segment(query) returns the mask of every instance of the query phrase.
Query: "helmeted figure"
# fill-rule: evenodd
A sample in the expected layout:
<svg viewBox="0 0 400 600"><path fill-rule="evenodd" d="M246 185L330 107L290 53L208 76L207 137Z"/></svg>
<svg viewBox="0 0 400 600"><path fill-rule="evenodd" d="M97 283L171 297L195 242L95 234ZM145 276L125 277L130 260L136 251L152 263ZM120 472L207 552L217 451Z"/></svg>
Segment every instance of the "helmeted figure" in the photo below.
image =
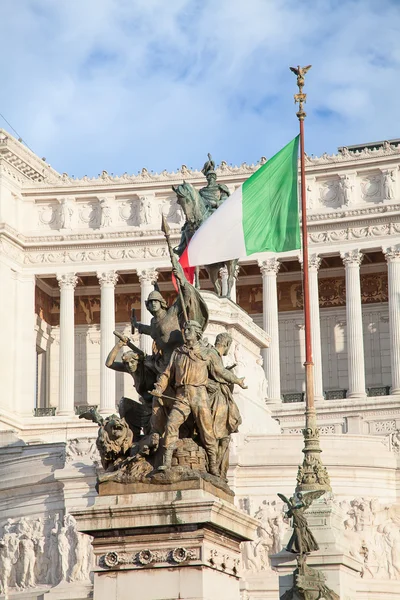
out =
<svg viewBox="0 0 400 600"><path fill-rule="evenodd" d="M135 402L126 398L122 399L119 406L121 416L125 416L133 431L139 423L143 428L144 433L152 435L151 442L152 449L157 450L159 438L164 434L168 416L173 404L174 391L170 389L165 390L169 398L161 400L157 397L153 398L149 391L153 388L158 376L165 370L175 349L183 344L182 329L184 321L184 312L179 294L170 308L161 293L155 289L150 293L146 302L146 307L153 316L149 325L138 322L133 315L132 320L132 327L137 329L139 333L151 336L154 341L152 355L147 355L135 345L128 337L115 333L119 339L107 357L106 365L113 370L126 373L132 376L136 390L141 398L144 410L142 415L138 414L140 406ZM174 276L179 280L182 291L182 295L188 317L198 321L203 332L208 322L208 308L200 294L186 279L179 263L175 258L173 268ZM117 360L118 353L122 350L123 346L128 346L131 350L122 354L121 360Z"/></svg>
<svg viewBox="0 0 400 600"><path fill-rule="evenodd" d="M207 177L207 185L199 191L191 184L185 181L181 185L171 187L177 196L177 202L184 212L186 219L181 231L180 244L174 248L174 252L180 257L184 252L194 234L213 213L229 196L230 192L227 186L218 182L214 161L209 153L208 160L204 165L202 172ZM220 269L225 266L228 272L227 288L224 294L229 298L235 281L238 258L211 264L205 266L217 295L222 296L223 292L220 277ZM196 267L195 274L196 288L200 284L198 267Z"/></svg>
<svg viewBox="0 0 400 600"><path fill-rule="evenodd" d="M170 308L159 291L155 290L150 293L146 302L146 307L152 315L150 325L140 323L133 319L132 326L137 327L139 334L150 335L155 343L156 351L152 356L147 358L147 364L153 368L157 374L162 373L167 366L174 350L183 344L182 329L184 322L183 309L179 295ZM200 294L187 280L180 265L176 259L173 271L176 278L179 279L187 315L189 320L196 320L204 331L208 322L208 308Z"/></svg>
<svg viewBox="0 0 400 600"><path fill-rule="evenodd" d="M187 322L184 327L184 335L185 343L173 352L168 366L164 372L160 375L153 391L153 395L161 397L168 385L172 385L175 390L176 399L173 405L167 421L164 444L164 453L162 469L168 469L171 465L172 456L179 434L179 429L189 416L193 416L202 444L206 451L209 463L209 471L212 475L219 476L220 472L217 464L218 444L215 436L207 389L209 374L216 380L245 387L243 378L238 378L230 371L224 368L221 361L217 359L216 351L202 344L202 326L197 322L192 320Z"/></svg>
<svg viewBox="0 0 400 600"><path fill-rule="evenodd" d="M223 202L230 194L228 187L224 184L217 182L217 175L215 171L215 164L210 154L208 154L208 160L204 165L202 171L208 181L207 186L200 189L199 193L203 198L210 214L212 214Z"/></svg>

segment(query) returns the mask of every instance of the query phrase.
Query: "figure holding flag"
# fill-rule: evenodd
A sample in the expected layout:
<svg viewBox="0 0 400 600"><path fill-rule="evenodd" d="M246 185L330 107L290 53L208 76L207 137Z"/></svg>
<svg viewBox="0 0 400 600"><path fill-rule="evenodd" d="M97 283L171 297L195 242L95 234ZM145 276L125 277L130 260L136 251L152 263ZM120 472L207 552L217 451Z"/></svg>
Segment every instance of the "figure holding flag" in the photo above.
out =
<svg viewBox="0 0 400 600"><path fill-rule="evenodd" d="M183 344L182 330L184 323L188 320L196 320L201 326L204 332L208 322L208 308L200 294L186 279L181 266L172 251L171 258L173 266L173 271L178 284L179 293L173 304L169 306L159 291L155 290L150 293L146 302L146 307L153 316L149 325L138 322L135 317L132 324L140 334L149 335L154 341L155 349L152 355L146 357L146 365L152 368L157 375L163 372L167 366L174 350Z"/></svg>

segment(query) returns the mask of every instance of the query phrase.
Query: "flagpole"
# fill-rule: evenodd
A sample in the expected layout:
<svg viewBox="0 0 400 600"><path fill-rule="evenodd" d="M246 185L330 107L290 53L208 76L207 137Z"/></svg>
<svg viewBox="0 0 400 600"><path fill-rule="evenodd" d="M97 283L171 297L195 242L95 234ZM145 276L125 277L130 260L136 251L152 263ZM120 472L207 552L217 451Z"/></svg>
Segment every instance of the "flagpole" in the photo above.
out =
<svg viewBox="0 0 400 600"><path fill-rule="evenodd" d="M305 429L303 429L304 443L303 452L304 456L303 463L298 469L296 491L323 490L331 490L328 472L322 463L320 455L321 451L319 440L319 430L317 426L316 412L314 398L314 367L312 350L310 302L309 283L308 236L307 225L305 165L304 134L304 122L306 115L303 105L306 101L306 95L303 91L305 81L304 76L311 66L304 67L290 68L297 76L297 84L299 91L294 97L295 103L299 103L299 109L297 113L300 129L300 165L302 228L302 254L303 288L305 335L305 380L306 388Z"/></svg>

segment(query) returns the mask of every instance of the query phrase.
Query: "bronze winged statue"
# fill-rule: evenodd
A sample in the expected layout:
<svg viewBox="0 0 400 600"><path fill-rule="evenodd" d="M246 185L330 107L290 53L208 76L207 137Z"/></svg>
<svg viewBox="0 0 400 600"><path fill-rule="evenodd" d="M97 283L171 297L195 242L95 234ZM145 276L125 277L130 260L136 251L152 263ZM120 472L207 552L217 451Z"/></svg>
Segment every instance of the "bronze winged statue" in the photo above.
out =
<svg viewBox="0 0 400 600"><path fill-rule="evenodd" d="M292 519L293 532L286 548L287 551L301 555L310 553L319 549L318 544L309 528L304 512L311 506L312 502L324 494L324 489L304 494L300 492L295 493L292 497L288 499L282 494L277 494L287 506L286 516Z"/></svg>
<svg viewBox="0 0 400 600"><path fill-rule="evenodd" d="M299 67L289 67L292 72L297 75L297 85L299 88L299 92L302 93L302 87L303 89L305 83L304 76L308 71L311 67L313 65L309 65L304 67L297 66Z"/></svg>

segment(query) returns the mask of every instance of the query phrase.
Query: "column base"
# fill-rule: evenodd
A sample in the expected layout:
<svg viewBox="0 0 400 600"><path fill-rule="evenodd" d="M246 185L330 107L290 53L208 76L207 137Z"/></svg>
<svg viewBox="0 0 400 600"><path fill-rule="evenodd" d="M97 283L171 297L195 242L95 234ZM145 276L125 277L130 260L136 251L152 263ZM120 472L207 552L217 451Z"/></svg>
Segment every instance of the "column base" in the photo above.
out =
<svg viewBox="0 0 400 600"><path fill-rule="evenodd" d="M132 590L140 590L140 600L170 600L174 598L184 598L188 600L214 600L219 597L240 600L239 572L241 559L240 542L254 539L257 522L231 504L204 490L171 490L165 485L165 490L146 493L99 496L92 507L74 513L79 530L92 536L95 557L94 576L94 600L132 600Z"/></svg>
<svg viewBox="0 0 400 600"><path fill-rule="evenodd" d="M357 399L367 399L367 393L365 392L349 392L351 391L347 392L346 397L347 398L352 399L350 398Z"/></svg>
<svg viewBox="0 0 400 600"><path fill-rule="evenodd" d="M117 414L118 412L118 408L114 406L115 407L107 408L109 407L100 408L98 409L98 413L101 415L109 416L113 414Z"/></svg>
<svg viewBox="0 0 400 600"><path fill-rule="evenodd" d="M391 388L390 391L390 395L400 395L400 388Z"/></svg>
<svg viewBox="0 0 400 600"><path fill-rule="evenodd" d="M266 405L274 405L281 404L283 401L282 397L278 398L279 397L275 398L267 398L265 402L266 402Z"/></svg>
<svg viewBox="0 0 400 600"><path fill-rule="evenodd" d="M73 411L67 410L57 410L56 412L56 416L60 416L65 417L75 416L75 413L73 409Z"/></svg>

